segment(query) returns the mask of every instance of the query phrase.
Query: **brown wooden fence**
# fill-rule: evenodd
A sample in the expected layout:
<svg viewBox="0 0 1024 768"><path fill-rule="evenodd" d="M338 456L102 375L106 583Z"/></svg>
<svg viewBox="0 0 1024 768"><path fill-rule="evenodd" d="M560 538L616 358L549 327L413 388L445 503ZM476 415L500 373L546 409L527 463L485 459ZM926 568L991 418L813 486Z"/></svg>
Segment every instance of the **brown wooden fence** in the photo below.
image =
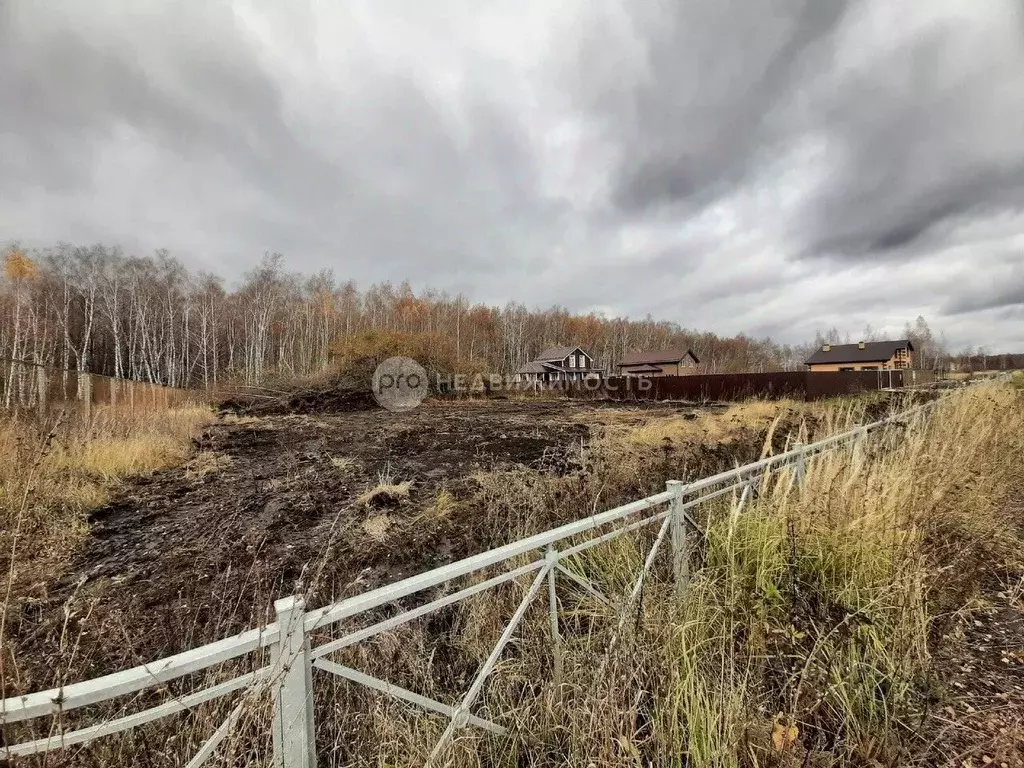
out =
<svg viewBox="0 0 1024 768"><path fill-rule="evenodd" d="M717 401L735 401L753 398L768 399L803 399L812 400L886 389L901 389L933 383L936 379L931 371L901 371L807 372L742 373L649 378L643 382L634 377L608 377L599 383L575 384L564 388L569 397L606 397L619 400L678 400L698 402Z"/></svg>
<svg viewBox="0 0 1024 768"><path fill-rule="evenodd" d="M24 361L0 360L0 411L37 411L41 416L54 409L78 408L88 417L96 406L123 406L133 411L163 409L201 400L195 391L50 367Z"/></svg>

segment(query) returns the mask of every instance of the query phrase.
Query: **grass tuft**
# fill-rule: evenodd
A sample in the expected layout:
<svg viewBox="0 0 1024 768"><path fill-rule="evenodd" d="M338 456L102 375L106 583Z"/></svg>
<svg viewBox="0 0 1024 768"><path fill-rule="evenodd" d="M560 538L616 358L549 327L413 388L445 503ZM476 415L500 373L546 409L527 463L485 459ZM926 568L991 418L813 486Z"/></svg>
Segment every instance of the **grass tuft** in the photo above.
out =
<svg viewBox="0 0 1024 768"><path fill-rule="evenodd" d="M144 475L182 463L189 455L193 441L212 417L210 409L198 406L132 411L128 406L96 406L88 423L76 416L60 413L44 425L31 416L9 415L0 418L0 544L9 553L15 534L19 539L17 550L24 559L45 553L63 559L78 546L87 530L85 515L106 503L115 489L126 478Z"/></svg>

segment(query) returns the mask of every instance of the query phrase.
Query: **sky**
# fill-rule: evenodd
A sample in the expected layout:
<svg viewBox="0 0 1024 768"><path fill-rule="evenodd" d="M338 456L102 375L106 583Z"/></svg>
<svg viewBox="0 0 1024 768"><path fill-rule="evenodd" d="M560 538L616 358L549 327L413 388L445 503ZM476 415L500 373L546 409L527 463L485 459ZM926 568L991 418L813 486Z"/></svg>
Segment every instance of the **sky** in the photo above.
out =
<svg viewBox="0 0 1024 768"><path fill-rule="evenodd" d="M310 273L324 268L364 286L383 280L463 294L475 301L652 317L725 334L744 333L798 343L833 325L856 339L865 325L894 335L921 314L957 348L983 345L991 352L1024 352L1024 5L1018 0L441 0L46 0L0 0L0 241L43 247L61 242L118 244L139 255L163 247L192 268L217 272L233 284L267 252L281 252L290 269Z"/></svg>

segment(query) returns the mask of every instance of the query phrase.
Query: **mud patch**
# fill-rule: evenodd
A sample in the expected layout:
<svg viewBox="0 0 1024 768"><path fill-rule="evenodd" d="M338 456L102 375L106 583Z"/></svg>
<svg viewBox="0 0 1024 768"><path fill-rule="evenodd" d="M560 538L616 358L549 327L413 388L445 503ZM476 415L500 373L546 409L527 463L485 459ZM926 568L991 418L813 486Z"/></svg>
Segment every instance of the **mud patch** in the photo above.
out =
<svg viewBox="0 0 1024 768"><path fill-rule="evenodd" d="M79 640L75 669L62 671L73 678L97 675L218 639L270 618L272 601L284 594L306 592L309 605L319 605L417 573L499 544L510 532L509 522L476 502L476 476L506 470L536 470L548 477L570 479L588 470L590 442L602 431L606 404L577 401L494 401L483 403L427 403L413 411L396 415L380 409L224 417L196 445L196 459L186 467L160 472L127 486L114 502L91 516L91 541L59 577L37 583L11 604L6 629L21 665L17 693L54 685L54 669L44 660L61 657L68 636ZM756 457L764 434L749 434L741 445L659 449L644 472L696 476ZM682 404L635 405L642 417L693 413L693 406ZM558 524L581 507L567 504L534 524ZM380 485L403 486L405 491L365 497ZM642 484L620 490L631 498L648 489ZM611 489L601 496L602 504L612 504Z"/></svg>

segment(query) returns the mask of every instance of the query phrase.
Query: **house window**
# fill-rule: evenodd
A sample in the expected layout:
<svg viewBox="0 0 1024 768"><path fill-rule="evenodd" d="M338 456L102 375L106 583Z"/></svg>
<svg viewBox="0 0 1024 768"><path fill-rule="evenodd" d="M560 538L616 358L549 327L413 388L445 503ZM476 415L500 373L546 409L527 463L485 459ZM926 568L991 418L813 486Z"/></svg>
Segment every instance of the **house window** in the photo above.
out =
<svg viewBox="0 0 1024 768"><path fill-rule="evenodd" d="M868 371L876 371L880 368L877 366L863 366L861 370Z"/></svg>
<svg viewBox="0 0 1024 768"><path fill-rule="evenodd" d="M855 368L853 367L840 367L839 370L841 372L851 372L855 370Z"/></svg>

